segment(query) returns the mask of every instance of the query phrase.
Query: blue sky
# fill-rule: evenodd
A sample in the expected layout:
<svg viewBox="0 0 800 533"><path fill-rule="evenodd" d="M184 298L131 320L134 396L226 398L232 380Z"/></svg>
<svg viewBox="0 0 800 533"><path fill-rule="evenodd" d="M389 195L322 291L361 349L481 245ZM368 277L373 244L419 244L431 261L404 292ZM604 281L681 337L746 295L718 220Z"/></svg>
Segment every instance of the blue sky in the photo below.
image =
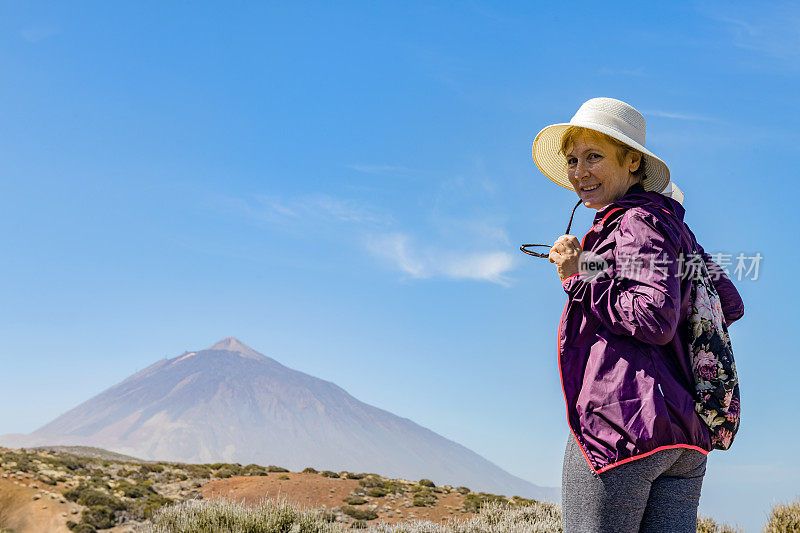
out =
<svg viewBox="0 0 800 533"><path fill-rule="evenodd" d="M0 268L2 362L0 433L32 431L73 406L160 358L203 348L230 334L288 366L334 382L365 402L405 416L475 450L513 473L542 485L558 485L567 429L556 361L555 336L565 297L552 264L518 252L520 242L552 242L563 233L576 197L545 179L530 160L530 143L542 126L568 120L584 100L597 96L617 97L637 107L647 118L647 146L669 164L673 178L686 193L687 221L706 251L763 256L758 279L735 280L746 304L746 316L731 329L742 386L743 425L732 451L711 453L700 511L757 530L771 504L800 493L800 471L794 450L800 436L794 408L800 365L795 339L799 143L800 9L797 4L697 3L639 4L481 2L206 3L6 3L0 4L0 225L5 253ZM579 238L588 230L593 212L581 207L572 228Z"/></svg>

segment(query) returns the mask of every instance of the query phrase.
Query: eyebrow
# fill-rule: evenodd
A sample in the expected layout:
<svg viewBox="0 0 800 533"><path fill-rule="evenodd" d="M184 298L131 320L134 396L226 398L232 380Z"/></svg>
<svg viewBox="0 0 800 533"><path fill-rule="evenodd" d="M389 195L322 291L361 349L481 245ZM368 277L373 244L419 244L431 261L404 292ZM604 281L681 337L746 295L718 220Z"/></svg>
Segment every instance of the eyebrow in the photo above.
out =
<svg viewBox="0 0 800 533"><path fill-rule="evenodd" d="M586 154L587 152L596 151L598 152L603 151L598 147L591 146L587 148L580 154ZM570 156L574 156L574 155L572 151L571 151L564 155L568 157Z"/></svg>

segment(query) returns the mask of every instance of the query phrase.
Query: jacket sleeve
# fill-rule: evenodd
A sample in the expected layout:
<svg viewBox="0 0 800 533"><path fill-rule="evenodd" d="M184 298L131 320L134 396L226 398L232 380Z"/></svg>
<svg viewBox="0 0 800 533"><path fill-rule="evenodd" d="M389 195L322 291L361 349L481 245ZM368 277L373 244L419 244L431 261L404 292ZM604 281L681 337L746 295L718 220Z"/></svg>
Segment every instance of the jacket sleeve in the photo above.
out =
<svg viewBox="0 0 800 533"><path fill-rule="evenodd" d="M735 321L741 318L744 313L744 303L738 291L723 269L716 263L712 260L711 255L706 253L698 242L697 249L703 258L715 288L719 294L724 318L727 326L729 326Z"/></svg>
<svg viewBox="0 0 800 533"><path fill-rule="evenodd" d="M586 313L594 315L613 333L632 336L644 342L660 345L668 344L675 335L680 317L681 299L679 248L662 225L652 214L632 209L624 214L618 229L614 231L597 247L598 253L607 263L607 267L595 279L588 279L581 275L575 275L565 280L563 286L570 298L584 307Z"/></svg>

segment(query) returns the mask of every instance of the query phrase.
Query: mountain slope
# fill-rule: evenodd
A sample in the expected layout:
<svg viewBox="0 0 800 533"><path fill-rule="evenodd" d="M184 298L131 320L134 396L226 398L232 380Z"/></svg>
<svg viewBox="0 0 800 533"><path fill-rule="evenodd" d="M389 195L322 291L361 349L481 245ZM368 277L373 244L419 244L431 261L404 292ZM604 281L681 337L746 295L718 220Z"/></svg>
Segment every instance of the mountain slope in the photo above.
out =
<svg viewBox="0 0 800 533"><path fill-rule="evenodd" d="M28 436L8 435L0 438L2 445L23 446L50 444L96 446L147 459L189 462L227 462L275 464L297 470L309 465L325 469L370 472L411 479L430 478L439 483L447 483L502 494L554 500L558 498L556 490L539 487L514 476L466 448L404 418L365 404L334 384L291 369L251 349L234 338L227 338L207 349L161 360L69 411Z"/></svg>

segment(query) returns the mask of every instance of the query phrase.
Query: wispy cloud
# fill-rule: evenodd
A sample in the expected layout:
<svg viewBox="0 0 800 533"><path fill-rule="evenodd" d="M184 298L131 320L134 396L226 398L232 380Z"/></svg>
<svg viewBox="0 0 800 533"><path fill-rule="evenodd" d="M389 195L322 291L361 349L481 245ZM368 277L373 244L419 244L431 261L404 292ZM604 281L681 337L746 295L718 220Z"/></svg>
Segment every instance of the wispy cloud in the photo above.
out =
<svg viewBox="0 0 800 533"><path fill-rule="evenodd" d="M508 287L511 281L506 274L515 266L514 256L510 253L498 250L487 250L483 251L443 249L432 246L417 246L408 234L398 232L368 236L366 246L371 253L412 278L421 279L440 277L457 280L465 280L486 281Z"/></svg>
<svg viewBox="0 0 800 533"><path fill-rule="evenodd" d="M694 121L715 122L717 119L701 115L677 112L658 110L643 110L644 116L655 116L659 117L679 120Z"/></svg>
<svg viewBox="0 0 800 533"><path fill-rule="evenodd" d="M412 230L398 228L399 224L391 214L366 202L323 194L289 198L277 195L255 195L248 198L225 198L218 200L218 208L246 219L252 223L296 234L313 234L320 238L336 239L357 246L361 246L381 263L409 278L428 279L472 280L494 283L506 287L512 284L508 274L515 266L515 258L511 250L503 216L485 214L447 216L437 206L421 226L415 224Z"/></svg>
<svg viewBox="0 0 800 533"><path fill-rule="evenodd" d="M250 199L234 198L225 198L220 201L223 207L259 223L286 225L308 224L338 222L354 224L385 225L392 222L391 216L371 206L355 200L339 198L323 194L319 194L298 198L286 199L279 196L263 195L256 195Z"/></svg>
<svg viewBox="0 0 800 533"><path fill-rule="evenodd" d="M376 174L409 170L405 166L400 166L381 164L366 164L357 163L348 165L346 167L363 173Z"/></svg>
<svg viewBox="0 0 800 533"><path fill-rule="evenodd" d="M711 19L721 23L723 28L729 35L733 45L743 49L755 51L777 59L800 60L800 6L795 2L779 2L775 3L759 2L749 2L745 3L725 3L724 7L719 4L700 4L699 11Z"/></svg>

